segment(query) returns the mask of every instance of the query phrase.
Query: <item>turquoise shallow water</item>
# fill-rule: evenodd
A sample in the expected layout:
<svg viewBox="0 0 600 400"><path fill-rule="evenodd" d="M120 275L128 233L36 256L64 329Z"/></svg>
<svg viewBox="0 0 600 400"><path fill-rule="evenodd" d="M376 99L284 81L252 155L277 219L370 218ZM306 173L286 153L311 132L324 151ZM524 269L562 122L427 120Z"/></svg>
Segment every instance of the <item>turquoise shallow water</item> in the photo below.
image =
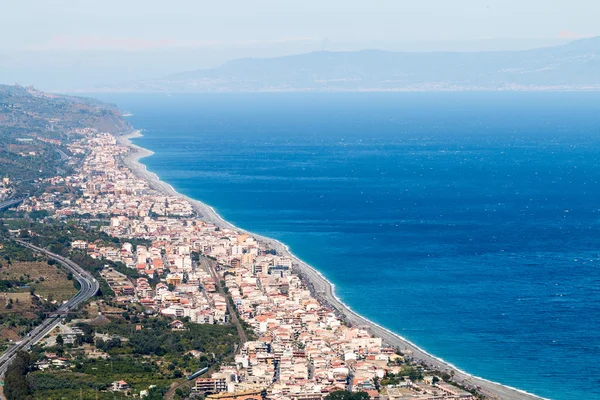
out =
<svg viewBox="0 0 600 400"><path fill-rule="evenodd" d="M595 366L600 359L600 156L600 95L592 93L474 94L299 94L107 95L97 97L113 101L134 114L130 122L145 133L136 143L157 153L142 162L182 193L211 204L226 219L243 228L277 238L335 283L338 295L356 311L402 335L432 353L473 374L551 398L562 399L600 399L600 374Z"/></svg>

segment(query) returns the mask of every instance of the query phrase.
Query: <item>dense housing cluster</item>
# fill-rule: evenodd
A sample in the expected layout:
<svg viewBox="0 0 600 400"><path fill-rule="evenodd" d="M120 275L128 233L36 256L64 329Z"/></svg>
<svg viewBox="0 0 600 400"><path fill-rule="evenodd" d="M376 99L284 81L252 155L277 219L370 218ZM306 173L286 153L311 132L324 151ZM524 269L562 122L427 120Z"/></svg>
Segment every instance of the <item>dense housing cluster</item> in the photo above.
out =
<svg viewBox="0 0 600 400"><path fill-rule="evenodd" d="M218 398L235 398L241 393L261 393L275 400L319 400L329 393L339 390L364 391L373 399L383 395L391 399L473 399L473 395L446 383L410 362L411 354L386 346L380 338L374 337L365 328L347 325L334 310L319 302L306 284L294 271L294 259L276 254L268 245L245 233L206 222L197 217L192 204L183 197L166 195L135 175L120 159L131 150L118 144L114 136L104 133L87 132L84 138L69 145L72 152L87 155L75 174L52 183L67 186L69 190L33 197L19 207L24 211L47 210L56 218L80 217L107 221L100 229L109 235L130 240L146 240L150 245L102 245L82 240L72 241L71 248L97 259L120 262L139 273L140 277L134 280L108 267L101 274L115 294L115 301L123 304L136 303L153 312L173 317L173 329L182 329L181 318L200 324L228 324L235 313L255 334L240 347L232 364L224 365L209 378L203 377L196 380L194 390Z"/></svg>

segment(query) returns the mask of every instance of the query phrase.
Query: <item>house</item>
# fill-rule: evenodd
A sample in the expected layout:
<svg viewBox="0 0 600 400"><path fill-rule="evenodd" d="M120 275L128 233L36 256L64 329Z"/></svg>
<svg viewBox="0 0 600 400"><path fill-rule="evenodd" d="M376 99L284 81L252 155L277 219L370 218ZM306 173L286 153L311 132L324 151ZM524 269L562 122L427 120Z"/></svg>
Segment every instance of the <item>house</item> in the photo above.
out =
<svg viewBox="0 0 600 400"><path fill-rule="evenodd" d="M55 367L62 368L67 367L69 364L68 359L64 358L60 357L62 358L57 358L53 360L52 360L51 364Z"/></svg>
<svg viewBox="0 0 600 400"><path fill-rule="evenodd" d="M173 274L169 274L166 279L167 284L168 284L176 286L182 283L182 277L178 275Z"/></svg>
<svg viewBox="0 0 600 400"><path fill-rule="evenodd" d="M75 343L77 339L77 334L74 332L66 332L61 335L63 339L63 343L66 344L75 344Z"/></svg>
<svg viewBox="0 0 600 400"><path fill-rule="evenodd" d="M365 392L368 394L370 399L373 400L379 400L380 398L379 392L376 390L366 390Z"/></svg>
<svg viewBox="0 0 600 400"><path fill-rule="evenodd" d="M221 377L222 378L199 378L196 380L196 384L194 388L195 391L206 394L214 394L228 391L227 390L227 384L226 379Z"/></svg>
<svg viewBox="0 0 600 400"><path fill-rule="evenodd" d="M170 325L171 329L180 331L181 330L185 330L185 327L183 322L179 320L176 320L170 323Z"/></svg>
<svg viewBox="0 0 600 400"><path fill-rule="evenodd" d="M135 294L134 287L130 285L125 285L127 286L123 286L121 291L123 295L133 295Z"/></svg>
<svg viewBox="0 0 600 400"><path fill-rule="evenodd" d="M74 249L84 250L87 248L88 244L87 242L79 240L76 240L71 243L71 247Z"/></svg>
<svg viewBox="0 0 600 400"><path fill-rule="evenodd" d="M116 381L112 383L112 391L125 391L129 389L128 383L123 380L119 380L121 381Z"/></svg>
<svg viewBox="0 0 600 400"><path fill-rule="evenodd" d="M39 361L35 363L36 368L37 368L42 371L47 369L50 368L51 364L50 362L46 361Z"/></svg>

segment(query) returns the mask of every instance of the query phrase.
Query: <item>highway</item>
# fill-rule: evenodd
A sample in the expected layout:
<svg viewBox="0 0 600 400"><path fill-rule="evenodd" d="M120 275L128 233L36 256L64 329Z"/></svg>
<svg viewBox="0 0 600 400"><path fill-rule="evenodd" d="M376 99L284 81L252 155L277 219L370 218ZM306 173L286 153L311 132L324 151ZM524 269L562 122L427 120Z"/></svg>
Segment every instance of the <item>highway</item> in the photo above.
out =
<svg viewBox="0 0 600 400"><path fill-rule="evenodd" d="M96 294L99 288L99 284L93 276L75 263L68 259L58 255L19 239L14 239L17 243L48 256L48 257L57 261L67 270L71 272L80 285L80 290L76 295L59 307L54 313L49 315L42 323L35 328L22 340L14 345L3 353L0 357L0 377L3 377L10 363L13 359L18 351L22 350L26 350L31 346L37 343L59 324L62 317L62 313L75 309L80 305Z"/></svg>
<svg viewBox="0 0 600 400"><path fill-rule="evenodd" d="M24 199L25 198L21 198L19 199L10 199L3 202L0 202L0 211L13 207L21 203Z"/></svg>
<svg viewBox="0 0 600 400"><path fill-rule="evenodd" d="M70 159L70 157L62 150L57 148L56 151L59 155L61 157L60 161L65 161Z"/></svg>

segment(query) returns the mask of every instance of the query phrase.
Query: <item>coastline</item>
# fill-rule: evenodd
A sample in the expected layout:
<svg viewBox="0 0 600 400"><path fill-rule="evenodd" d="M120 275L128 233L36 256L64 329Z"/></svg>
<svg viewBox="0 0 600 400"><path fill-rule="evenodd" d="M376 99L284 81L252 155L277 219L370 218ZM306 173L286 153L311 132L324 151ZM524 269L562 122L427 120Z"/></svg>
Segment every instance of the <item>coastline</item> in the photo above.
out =
<svg viewBox="0 0 600 400"><path fill-rule="evenodd" d="M427 352L401 336L358 314L336 296L334 284L328 281L321 273L292 253L286 245L278 240L258 235L235 226L222 218L212 207L199 201L179 193L170 185L162 180L154 173L148 170L139 160L155 153L132 143L130 139L143 136L137 129L129 134L116 137L119 144L129 147L131 151L122 157L123 162L137 176L145 180L155 189L168 195L181 198L191 203L199 218L222 228L232 229L250 234L275 249L278 253L291 257L295 265L295 269L309 285L315 297L320 301L328 305L337 311L341 317L352 325L366 328L372 335L382 338L387 345L411 351L413 359L424 363L440 371L454 372L454 380L469 386L480 386L479 392L492 399L521 400L543 399L543 398L525 391L472 375L441 359Z"/></svg>

